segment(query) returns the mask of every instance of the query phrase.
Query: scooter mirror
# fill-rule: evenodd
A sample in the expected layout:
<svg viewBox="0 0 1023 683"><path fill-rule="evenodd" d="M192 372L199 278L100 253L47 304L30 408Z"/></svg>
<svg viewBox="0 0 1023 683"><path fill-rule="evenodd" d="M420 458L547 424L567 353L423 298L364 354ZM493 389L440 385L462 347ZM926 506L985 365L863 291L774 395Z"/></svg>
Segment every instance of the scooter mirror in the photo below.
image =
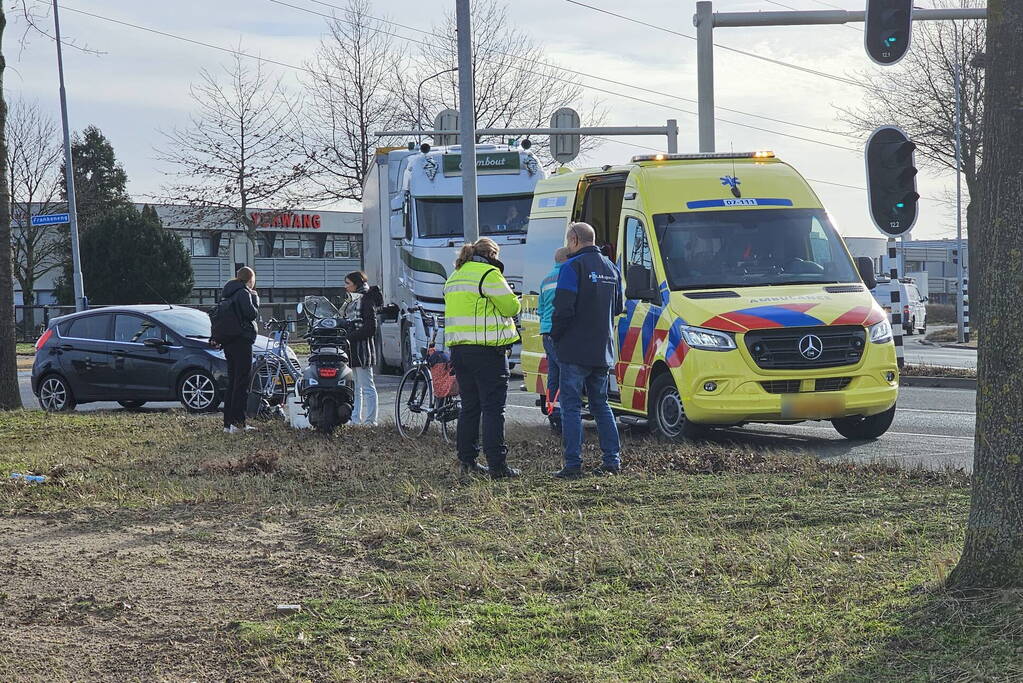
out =
<svg viewBox="0 0 1023 683"><path fill-rule="evenodd" d="M299 302L296 306L296 310L299 315L303 314L304 310L303 302Z"/></svg>

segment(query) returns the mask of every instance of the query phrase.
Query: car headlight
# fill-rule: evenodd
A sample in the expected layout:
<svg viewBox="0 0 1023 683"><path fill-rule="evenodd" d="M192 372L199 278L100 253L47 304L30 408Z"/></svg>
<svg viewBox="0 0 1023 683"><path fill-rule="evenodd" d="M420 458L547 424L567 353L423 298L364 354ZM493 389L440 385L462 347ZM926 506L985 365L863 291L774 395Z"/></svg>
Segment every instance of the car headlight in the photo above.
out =
<svg viewBox="0 0 1023 683"><path fill-rule="evenodd" d="M735 349L736 345L733 336L728 333L704 328L684 326L682 329L682 335L685 341L690 347L698 349L716 351L726 351Z"/></svg>
<svg viewBox="0 0 1023 683"><path fill-rule="evenodd" d="M206 349L206 352L213 357L222 360L226 360L226 357L224 351L219 349Z"/></svg>
<svg viewBox="0 0 1023 683"><path fill-rule="evenodd" d="M883 320L869 327L870 336L869 334L871 343L885 343L891 341L893 337L892 329L888 320Z"/></svg>

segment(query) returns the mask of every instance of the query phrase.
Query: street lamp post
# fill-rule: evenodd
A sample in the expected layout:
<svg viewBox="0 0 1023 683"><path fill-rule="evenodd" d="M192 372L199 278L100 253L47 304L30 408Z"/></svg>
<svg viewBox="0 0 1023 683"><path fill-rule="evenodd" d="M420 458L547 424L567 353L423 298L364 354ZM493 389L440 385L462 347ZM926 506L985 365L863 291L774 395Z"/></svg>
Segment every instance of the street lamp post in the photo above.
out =
<svg viewBox="0 0 1023 683"><path fill-rule="evenodd" d="M59 26L58 3L54 0L53 6L59 81L59 94L62 120L65 163L65 176L68 207L72 264L72 278L76 312L87 308L87 301L85 297L80 256L76 198L67 108L62 55L61 35Z"/></svg>
<svg viewBox="0 0 1023 683"><path fill-rule="evenodd" d="M417 91L417 122L420 130L424 130L425 128L423 124L423 110L421 92L423 86L427 81L447 73L458 71L458 67L454 67L439 72L425 78L418 84ZM417 141L421 142L421 136L419 136Z"/></svg>

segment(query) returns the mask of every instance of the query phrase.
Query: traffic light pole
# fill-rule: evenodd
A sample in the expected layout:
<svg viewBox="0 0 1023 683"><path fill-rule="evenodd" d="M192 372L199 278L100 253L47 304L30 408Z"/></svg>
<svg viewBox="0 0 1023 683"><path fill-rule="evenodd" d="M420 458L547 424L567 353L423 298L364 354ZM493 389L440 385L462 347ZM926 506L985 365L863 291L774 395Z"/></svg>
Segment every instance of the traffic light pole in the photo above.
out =
<svg viewBox="0 0 1023 683"><path fill-rule="evenodd" d="M476 132L473 59L470 4L468 0L456 0L456 17L459 79L460 140L462 172L464 240L467 245L479 239L476 160L476 152L475 148Z"/></svg>
<svg viewBox="0 0 1023 683"><path fill-rule="evenodd" d="M743 27L841 24L861 22L865 20L866 11L840 10L781 11L714 13L712 0L699 0L693 21L697 31L697 60L699 131L700 152L715 152L713 46L713 29L719 27ZM986 8L955 8L951 9L913 9L912 21L985 19L987 14Z"/></svg>
<svg viewBox="0 0 1023 683"><path fill-rule="evenodd" d="M894 346L895 344L897 365L900 369L904 366L903 325L903 309L901 301L899 281L899 263L896 237L889 237L887 242L889 262L889 273L890 281L889 288L891 312L891 323Z"/></svg>

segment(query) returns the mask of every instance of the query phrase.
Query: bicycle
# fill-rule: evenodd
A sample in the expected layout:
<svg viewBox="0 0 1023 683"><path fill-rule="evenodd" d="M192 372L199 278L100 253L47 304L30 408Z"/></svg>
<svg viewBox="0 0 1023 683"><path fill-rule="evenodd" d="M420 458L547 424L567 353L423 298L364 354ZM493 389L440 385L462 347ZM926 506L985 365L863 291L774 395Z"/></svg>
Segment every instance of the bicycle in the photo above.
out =
<svg viewBox="0 0 1023 683"><path fill-rule="evenodd" d="M301 376L301 368L287 356L286 349L290 334L296 330L296 321L271 319L265 324L275 345L268 346L267 350L256 359L251 369L250 382L247 404L247 414L251 417L266 420L276 417L284 417L288 398Z"/></svg>
<svg viewBox="0 0 1023 683"><path fill-rule="evenodd" d="M395 418L399 432L404 438L413 439L423 436L435 419L439 423L444 441L452 445L456 442L457 422L461 405L449 360L439 360L436 340L441 324L436 316L424 310L418 305L405 310L402 314L402 319L411 322L409 334L413 341L415 325L432 328L428 346L420 351L415 344L409 345L413 350L412 366L402 379L395 397ZM414 312L422 313L422 323L415 319Z"/></svg>

